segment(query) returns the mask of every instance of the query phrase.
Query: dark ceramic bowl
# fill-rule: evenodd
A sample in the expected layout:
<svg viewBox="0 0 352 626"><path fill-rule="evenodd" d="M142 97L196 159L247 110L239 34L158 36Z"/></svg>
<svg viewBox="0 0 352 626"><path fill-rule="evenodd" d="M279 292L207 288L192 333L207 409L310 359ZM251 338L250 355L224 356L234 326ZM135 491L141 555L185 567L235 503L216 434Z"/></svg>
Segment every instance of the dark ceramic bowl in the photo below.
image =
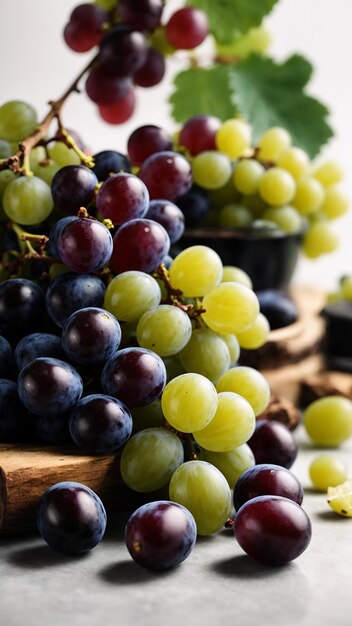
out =
<svg viewBox="0 0 352 626"><path fill-rule="evenodd" d="M210 247L218 253L224 265L233 265L241 268L252 278L254 290L273 289L286 289L289 284L295 269L299 254L302 233L286 234L280 231L263 229L249 230L205 229L187 229L182 238L175 246L176 252L194 245L204 245Z"/></svg>
<svg viewBox="0 0 352 626"><path fill-rule="evenodd" d="M339 301L326 305L322 312L324 318L326 323L326 329L324 351L328 367L334 369L352 372L352 301L347 300L345 301Z"/></svg>

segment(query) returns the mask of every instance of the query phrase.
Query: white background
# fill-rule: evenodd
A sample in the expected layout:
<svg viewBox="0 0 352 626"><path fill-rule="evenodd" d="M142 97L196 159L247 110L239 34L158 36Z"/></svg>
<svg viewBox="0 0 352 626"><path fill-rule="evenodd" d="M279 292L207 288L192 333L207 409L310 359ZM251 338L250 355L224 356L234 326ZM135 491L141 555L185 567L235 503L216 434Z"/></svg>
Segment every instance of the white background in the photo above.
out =
<svg viewBox="0 0 352 626"><path fill-rule="evenodd" d="M309 87L309 93L323 100L331 112L330 121L336 135L323 152L324 156L337 159L343 166L346 174L344 187L352 202L351 184L352 180L352 100L351 96L352 38L352 0L281 0L266 22L273 35L272 56L281 61L294 52L303 53L315 66L314 76ZM90 57L90 53L80 54L71 52L63 42L62 30L73 7L79 4L78 0L0 0L0 102L12 99L22 99L34 104L41 118L45 113L47 101L60 95ZM132 130L141 124L154 123L173 131L175 127L170 117L166 96L171 92L171 74L182 67L184 53L179 53L178 58L173 60L163 84L150 90L140 90L136 115L126 125L113 127L100 120L93 104L83 95L73 95L64 110L64 125L77 130L94 152L103 149L125 150L126 139ZM352 273L352 206L350 213L335 223L336 232L340 235L340 247L338 252L313 262L301 259L295 277L296 282L322 285L327 288L333 287L341 274ZM180 4L177 0L167 0L168 13Z"/></svg>

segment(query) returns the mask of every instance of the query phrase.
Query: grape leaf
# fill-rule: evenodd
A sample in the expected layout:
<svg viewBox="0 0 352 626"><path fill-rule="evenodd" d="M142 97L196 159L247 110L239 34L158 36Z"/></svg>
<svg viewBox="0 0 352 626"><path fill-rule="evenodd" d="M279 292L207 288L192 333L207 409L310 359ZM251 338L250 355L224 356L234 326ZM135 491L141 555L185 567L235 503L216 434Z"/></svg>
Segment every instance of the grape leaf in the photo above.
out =
<svg viewBox="0 0 352 626"><path fill-rule="evenodd" d="M205 114L215 115L224 121L236 113L236 108L232 100L232 95L229 84L228 75L228 66L215 65L210 68L191 68L181 72L176 77L174 81L175 89L169 100L172 105L172 115L177 122L183 122L194 115Z"/></svg>
<svg viewBox="0 0 352 626"><path fill-rule="evenodd" d="M271 126L281 126L290 132L294 144L303 147L312 158L318 153L320 148L333 134L332 130L326 121L329 111L322 103L304 92L304 88L312 73L312 67L307 60L298 55L294 55L281 64L276 63L270 58L257 55L252 55L245 60L235 66L231 66L228 76L232 94L232 100L237 106L238 111L252 124L253 128L254 139Z"/></svg>
<svg viewBox="0 0 352 626"><path fill-rule="evenodd" d="M230 43L242 34L246 32L251 28L259 25L265 15L269 13L278 0L189 0L188 5L204 10L208 17L210 31L219 43Z"/></svg>

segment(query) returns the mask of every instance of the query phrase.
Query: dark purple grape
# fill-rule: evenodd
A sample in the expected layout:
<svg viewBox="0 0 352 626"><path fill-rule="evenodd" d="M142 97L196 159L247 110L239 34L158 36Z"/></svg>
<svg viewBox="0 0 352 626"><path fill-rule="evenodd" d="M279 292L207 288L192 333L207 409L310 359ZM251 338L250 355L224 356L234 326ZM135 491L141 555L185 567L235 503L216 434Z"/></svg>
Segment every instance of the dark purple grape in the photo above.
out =
<svg viewBox="0 0 352 626"><path fill-rule="evenodd" d="M13 354L11 346L5 337L0 336L0 378L12 378L13 370Z"/></svg>
<svg viewBox="0 0 352 626"><path fill-rule="evenodd" d="M79 218L67 224L61 231L58 238L58 249L60 258L65 265L75 272L80 273L87 273L96 271L104 266L109 260L111 256L113 245L111 234L104 224L96 220L87 218Z"/></svg>
<svg viewBox="0 0 352 626"><path fill-rule="evenodd" d="M209 193L195 184L193 184L190 190L185 194L179 197L174 200L175 204L181 209L184 215L186 227L197 227L201 225L203 220L209 213L211 205Z"/></svg>
<svg viewBox="0 0 352 626"><path fill-rule="evenodd" d="M146 219L136 219L123 224L114 235L113 246L113 252L110 261L110 266L113 271L118 274L130 270L139 270L148 273L156 269L170 249L170 241L167 233L163 227L155 221Z"/></svg>
<svg viewBox="0 0 352 626"><path fill-rule="evenodd" d="M150 47L143 65L134 73L134 83L140 87L149 88L159 84L162 80L165 74L166 66L164 57L159 51L154 48Z"/></svg>
<svg viewBox="0 0 352 626"><path fill-rule="evenodd" d="M15 364L20 372L28 363L37 358L42 357L49 357L53 358L64 359L65 356L62 345L61 338L55 335L47 333L33 333L22 338L16 347L14 354Z"/></svg>
<svg viewBox="0 0 352 626"><path fill-rule="evenodd" d="M110 150L106 150L93 155L93 157L95 164L93 169L99 181L104 181L112 174L122 172L130 173L130 164L127 156L116 151Z"/></svg>
<svg viewBox="0 0 352 626"><path fill-rule="evenodd" d="M42 289L34 282L23 278L13 278L0 283L0 334L10 338L13 337L20 337L39 326L44 315L45 309L45 295Z"/></svg>
<svg viewBox="0 0 352 626"><path fill-rule="evenodd" d="M107 14L99 6L87 3L76 6L72 13L69 21L64 30L64 38L67 45L73 50L77 52L85 52L90 50L99 43L102 35L102 26L108 19Z"/></svg>
<svg viewBox="0 0 352 626"><path fill-rule="evenodd" d="M155 153L165 151L170 151L172 148L172 141L168 134L160 127L153 125L145 125L137 128L129 137L127 147L129 157L132 163L136 165L140 165L144 162L146 158Z"/></svg>
<svg viewBox="0 0 352 626"><path fill-rule="evenodd" d="M163 4L162 0L119 0L118 7L118 12L122 22L135 29L141 31L152 32L160 23L163 8Z"/></svg>
<svg viewBox="0 0 352 626"><path fill-rule="evenodd" d="M119 400L107 395L99 394L94 394L81 399L72 410L69 421L69 425L71 436L78 447L88 454L108 454L116 452L128 439L131 435L133 423L130 411Z"/></svg>
<svg viewBox="0 0 352 626"><path fill-rule="evenodd" d="M303 489L301 484L294 474L287 469L281 466L272 464L259 464L245 470L236 483L233 496L234 504L236 511L247 501L261 495L276 495L288 498L300 505L303 499Z"/></svg>
<svg viewBox="0 0 352 626"><path fill-rule="evenodd" d="M179 145L187 149L190 155L194 156L204 151L212 150L216 150L215 136L221 125L220 119L216 117L208 115L199 115L190 118L181 129L179 137Z"/></svg>
<svg viewBox="0 0 352 626"><path fill-rule="evenodd" d="M281 565L293 560L303 553L309 544L311 537L311 523L306 513L296 502L283 497L272 495L254 497L240 508L235 518L234 529L235 537L242 548L249 556L258 561L267 565Z"/></svg>
<svg viewBox="0 0 352 626"><path fill-rule="evenodd" d="M89 72L85 85L87 94L92 101L99 105L106 105L111 104L124 96L128 90L131 84L131 79L128 77L123 77L117 76L108 68L101 64L97 64Z"/></svg>
<svg viewBox="0 0 352 626"><path fill-rule="evenodd" d="M166 383L166 371L165 366L161 358L153 352L147 349L130 347L119 351L106 364L102 373L101 381L102 387L105 393L119 399L123 403L130 408L149 404L154 400L161 395Z"/></svg>
<svg viewBox="0 0 352 626"><path fill-rule="evenodd" d="M144 161L139 172L139 176L147 186L151 199L156 199L160 198L172 200L186 193L190 188L192 184L192 172L190 163L180 154L170 151L163 151L151 155Z"/></svg>
<svg viewBox="0 0 352 626"><path fill-rule="evenodd" d="M149 201L149 195L146 185L137 177L128 173L120 173L109 177L103 184L100 189L97 198L97 207L99 211L105 219L110 219L115 226L120 225L133 219L144 217L148 209Z"/></svg>
<svg viewBox="0 0 352 626"><path fill-rule="evenodd" d="M156 501L142 505L132 514L127 523L125 530L125 539L127 548L131 556L138 565L151 570L164 570L177 566L189 556L196 542L197 528L194 518L190 511L178 503L167 501Z"/></svg>
<svg viewBox="0 0 352 626"><path fill-rule="evenodd" d="M271 420L261 419L256 422L256 427L252 436L247 442L253 453L257 464L267 463L280 465L288 469L292 466L296 458L298 450L298 446L293 436L287 427L277 421Z"/></svg>
<svg viewBox="0 0 352 626"><path fill-rule="evenodd" d="M88 551L95 547L104 536L106 525L106 511L100 498L89 488L82 484L74 482L61 482L50 487L42 496L39 502L37 513L37 519L38 529L43 539L55 550L68 554L77 555Z"/></svg>
<svg viewBox="0 0 352 626"><path fill-rule="evenodd" d="M67 224L76 219L76 216L71 215L60 219L53 225L49 233L49 240L46 246L46 251L48 255L54 257L58 257L59 255L57 244L59 235L63 227Z"/></svg>
<svg viewBox="0 0 352 626"><path fill-rule="evenodd" d="M114 355L118 348L121 340L121 331L119 323L111 313L101 308L89 307L78 310L73 313L67 320L63 328L62 337L62 344L66 354L74 363L87 366L104 363Z"/></svg>
<svg viewBox="0 0 352 626"><path fill-rule="evenodd" d="M55 175L53 179L51 188L52 196L55 206L65 213L76 213L82 207L86 207L95 199L95 189L98 182L97 178L92 170L82 165L67 165L60 169Z"/></svg>
<svg viewBox="0 0 352 626"><path fill-rule="evenodd" d="M82 395L83 387L82 380L78 373L72 366L65 362L60 360L47 357L41 357L32 361L24 367L20 373L18 380L18 393L21 401L30 411L39 416L48 417L52 415L59 415L66 412L72 408Z"/></svg>
<svg viewBox="0 0 352 626"><path fill-rule="evenodd" d="M88 274L77 274L69 272L58 276L52 281L47 290L46 297L46 304L47 310L51 318L58 326L62 327L71 314L80 309L88 307L102 307L104 302L105 292L105 286L102 280L96 276Z"/></svg>
<svg viewBox="0 0 352 626"><path fill-rule="evenodd" d="M269 321L271 330L287 326L297 321L298 317L298 311L297 307L291 298L282 292L272 289L268 289L256 292L259 302L261 311Z"/></svg>
<svg viewBox="0 0 352 626"><path fill-rule="evenodd" d="M107 67L111 68L115 73L121 76L131 76L143 64L147 54L147 41L145 35L134 29L122 24L114 27L108 33L101 41L100 50L99 61Z"/></svg>
<svg viewBox="0 0 352 626"><path fill-rule="evenodd" d="M69 412L64 413L60 413L56 415L52 415L47 417L41 416L36 416L35 423L35 430L40 439L48 443L59 445L72 443L69 430Z"/></svg>
<svg viewBox="0 0 352 626"><path fill-rule="evenodd" d="M179 240L183 233L185 228L185 220L182 211L173 203L167 200L154 200L150 201L148 210L146 214L146 218L156 221L164 227L169 236L171 244Z"/></svg>
<svg viewBox="0 0 352 626"><path fill-rule="evenodd" d="M0 442L17 441L20 439L24 429L24 423L28 417L28 412L21 403L18 396L16 383L8 379L0 378Z"/></svg>

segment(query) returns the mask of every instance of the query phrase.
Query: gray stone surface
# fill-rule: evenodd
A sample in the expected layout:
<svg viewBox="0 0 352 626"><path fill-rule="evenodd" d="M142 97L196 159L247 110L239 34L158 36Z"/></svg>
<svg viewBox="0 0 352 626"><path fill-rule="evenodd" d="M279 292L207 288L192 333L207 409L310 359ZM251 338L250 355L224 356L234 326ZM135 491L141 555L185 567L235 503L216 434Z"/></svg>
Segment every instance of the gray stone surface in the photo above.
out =
<svg viewBox="0 0 352 626"><path fill-rule="evenodd" d="M301 446L299 456L293 468L306 489L304 507L310 516L313 527L313 536L309 548L299 559L285 567L275 568L261 566L247 557L236 543L230 531L222 531L216 537L200 538L189 559L176 569L166 573L154 574L139 568L130 558L123 541L124 516L110 516L109 530L101 545L85 557L72 559L54 552L39 538L34 536L0 540L0 626L130 626L139 624L145 626L213 625L218 624L236 626L350 626L352 622L352 519L344 519L334 514L325 502L325 495L313 492L309 487L308 468L310 460L319 451L311 448L304 436L300 433ZM352 445L349 441L335 453L352 467Z"/></svg>

